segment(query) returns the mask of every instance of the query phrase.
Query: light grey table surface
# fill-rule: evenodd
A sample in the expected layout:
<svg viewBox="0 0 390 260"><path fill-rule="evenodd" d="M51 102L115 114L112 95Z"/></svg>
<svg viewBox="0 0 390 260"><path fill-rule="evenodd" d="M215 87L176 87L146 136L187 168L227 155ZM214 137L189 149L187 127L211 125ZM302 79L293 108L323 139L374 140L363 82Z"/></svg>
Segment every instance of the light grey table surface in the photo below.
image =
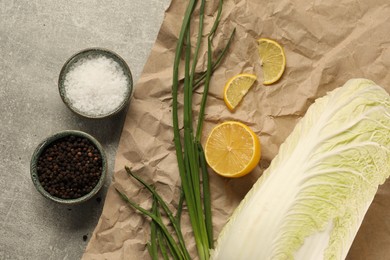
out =
<svg viewBox="0 0 390 260"><path fill-rule="evenodd" d="M58 76L64 62L73 54L85 48L94 47L103 47L114 51L121 55L128 64L133 74L134 84L138 80L155 40L170 0L160 0L100 1L94 0L84 1L36 0L30 1L0 0L0 260L9 259L80 259L101 213L106 192L111 180L115 155L124 120L125 112L107 120L86 120L75 115L66 108L59 95L57 86ZM32 153L41 140L52 134L67 129L82 130L95 136L102 144L107 154L109 163L109 174L104 187L97 197L102 198L100 203L95 199L81 205L70 207L55 204L45 199L35 190L30 177L29 166ZM83 240L84 235L88 235L88 241Z"/></svg>

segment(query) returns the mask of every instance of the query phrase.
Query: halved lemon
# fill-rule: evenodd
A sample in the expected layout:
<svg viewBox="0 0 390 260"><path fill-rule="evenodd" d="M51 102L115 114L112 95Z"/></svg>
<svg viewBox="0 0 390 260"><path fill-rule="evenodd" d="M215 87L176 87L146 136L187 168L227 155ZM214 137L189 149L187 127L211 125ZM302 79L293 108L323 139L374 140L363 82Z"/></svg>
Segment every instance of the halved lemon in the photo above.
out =
<svg viewBox="0 0 390 260"><path fill-rule="evenodd" d="M274 83L280 79L285 69L286 64L286 60L284 51L281 45L275 41L270 39L265 38L261 38L257 41L258 45L258 50L260 58L263 74L264 79L263 80L263 84L268 85Z"/></svg>
<svg viewBox="0 0 390 260"><path fill-rule="evenodd" d="M243 73L244 74L239 74L229 79L224 88L224 101L226 105L230 110L234 110L244 97L257 79L256 75Z"/></svg>
<svg viewBox="0 0 390 260"><path fill-rule="evenodd" d="M259 163L261 152L259 139L255 133L247 126L241 122L233 121L228 121L215 126L209 135L205 145L205 155L208 165L218 174L225 177L235 178L243 176L251 172Z"/></svg>

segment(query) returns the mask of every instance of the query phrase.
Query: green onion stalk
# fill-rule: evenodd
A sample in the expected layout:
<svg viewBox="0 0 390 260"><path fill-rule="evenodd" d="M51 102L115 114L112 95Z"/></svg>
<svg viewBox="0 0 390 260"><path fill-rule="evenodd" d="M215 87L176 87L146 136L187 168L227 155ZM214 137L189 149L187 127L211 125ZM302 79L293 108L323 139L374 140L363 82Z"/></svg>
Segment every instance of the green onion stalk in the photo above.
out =
<svg viewBox="0 0 390 260"><path fill-rule="evenodd" d="M234 29L227 43L214 61L213 56L212 42L220 21L222 10L223 0L219 0L219 6L213 26L207 34L207 69L201 73L196 73L200 47L202 46L206 0L189 0L182 23L177 43L173 67L172 90L172 113L174 140L179 173L181 180L181 193L176 214L175 216L153 186L146 183L139 177L132 173L130 168L126 167L126 172L133 178L139 182L152 194L153 200L152 208L148 210L131 201L125 194L117 190L121 198L132 207L151 219L151 227L150 242L146 245L152 259L171 259L191 259L190 255L186 246L181 229L181 218L183 203L186 204L193 232L199 259L206 260L210 258L210 250L214 245L209 180L206 160L201 142L202 130L207 99L211 76L220 63L230 46L235 31ZM196 126L194 126L193 106L192 102L194 90L203 85L203 90L201 104L199 110ZM199 6L199 25L196 29L198 35L192 52L191 34L194 9ZM179 68L184 56L184 81L180 85L179 74ZM179 111L178 106L179 91L183 91L183 111ZM183 113L183 129L180 128L179 119L179 112ZM169 219L169 224L165 224L163 217Z"/></svg>

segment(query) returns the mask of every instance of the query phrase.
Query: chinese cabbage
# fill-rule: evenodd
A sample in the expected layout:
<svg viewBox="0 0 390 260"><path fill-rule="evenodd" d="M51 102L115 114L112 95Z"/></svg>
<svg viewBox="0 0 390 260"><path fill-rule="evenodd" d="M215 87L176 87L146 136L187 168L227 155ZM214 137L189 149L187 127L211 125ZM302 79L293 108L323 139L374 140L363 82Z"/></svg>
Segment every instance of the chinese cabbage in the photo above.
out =
<svg viewBox="0 0 390 260"><path fill-rule="evenodd" d="M212 259L230 260L251 259L269 260L292 259L304 260L313 259L344 259L347 254L366 212L374 197L380 184L384 183L390 172L390 99L386 91L370 80L362 79L351 79L343 86L330 92L325 96L316 100L288 137L270 166L254 185L237 208L223 229L218 239L216 248L212 254Z"/></svg>

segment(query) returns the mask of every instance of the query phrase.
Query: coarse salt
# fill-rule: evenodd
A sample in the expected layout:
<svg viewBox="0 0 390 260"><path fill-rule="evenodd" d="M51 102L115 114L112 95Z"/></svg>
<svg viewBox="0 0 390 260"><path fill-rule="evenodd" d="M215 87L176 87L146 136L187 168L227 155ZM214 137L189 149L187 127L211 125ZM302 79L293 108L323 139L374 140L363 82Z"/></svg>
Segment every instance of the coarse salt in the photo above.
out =
<svg viewBox="0 0 390 260"><path fill-rule="evenodd" d="M109 114L118 108L122 103L126 97L128 89L128 79L125 75L120 65L114 60L102 55L97 56L88 56L77 61L71 68L65 77L64 84L66 95L73 107L80 112L89 116L99 116Z"/></svg>

